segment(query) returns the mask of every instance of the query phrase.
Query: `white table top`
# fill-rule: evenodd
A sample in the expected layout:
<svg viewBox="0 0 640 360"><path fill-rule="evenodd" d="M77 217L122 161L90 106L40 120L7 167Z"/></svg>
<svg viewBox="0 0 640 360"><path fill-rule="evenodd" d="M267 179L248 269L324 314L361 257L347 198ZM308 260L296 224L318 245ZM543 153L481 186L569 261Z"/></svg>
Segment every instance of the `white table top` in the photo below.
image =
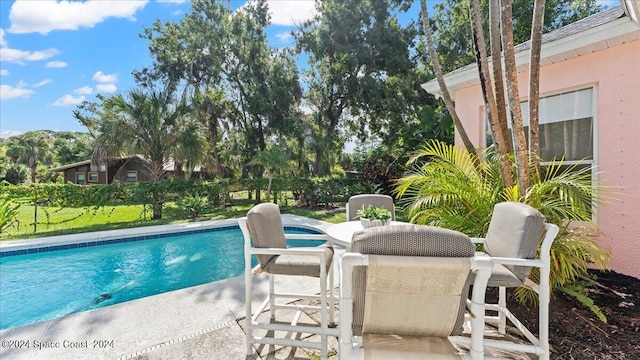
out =
<svg viewBox="0 0 640 360"><path fill-rule="evenodd" d="M359 219L354 221L351 221L339 223L328 226L326 230L326 234L331 237L334 243L335 244L344 246L348 248L351 244L353 234L364 229ZM405 222L391 221L391 225L406 224Z"/></svg>

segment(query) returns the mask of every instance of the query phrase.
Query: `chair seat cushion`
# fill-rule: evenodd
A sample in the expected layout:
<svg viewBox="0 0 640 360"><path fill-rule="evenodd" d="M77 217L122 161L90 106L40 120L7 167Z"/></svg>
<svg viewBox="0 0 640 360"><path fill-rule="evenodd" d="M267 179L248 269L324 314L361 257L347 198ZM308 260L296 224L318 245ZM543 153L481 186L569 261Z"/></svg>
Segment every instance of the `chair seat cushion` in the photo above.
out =
<svg viewBox="0 0 640 360"><path fill-rule="evenodd" d="M456 348L449 342L447 338L435 337L427 337L405 336L374 334L367 334L363 336L363 346L366 360L386 360L390 359L419 360L425 359L436 360L463 359L464 358Z"/></svg>
<svg viewBox="0 0 640 360"><path fill-rule="evenodd" d="M523 281L518 278L512 271L505 266L501 264L494 263L491 275L488 282L488 287L517 287L523 285ZM483 252L476 252L474 257L483 256L490 256Z"/></svg>
<svg viewBox="0 0 640 360"><path fill-rule="evenodd" d="M284 255L277 255L272 258L261 268L266 272L272 274L320 277L320 256L290 255L286 254ZM320 246L316 249L324 249L326 256L326 270L328 271L332 263L334 251L331 246ZM293 250L297 248L289 248ZM304 249L309 249L308 247Z"/></svg>

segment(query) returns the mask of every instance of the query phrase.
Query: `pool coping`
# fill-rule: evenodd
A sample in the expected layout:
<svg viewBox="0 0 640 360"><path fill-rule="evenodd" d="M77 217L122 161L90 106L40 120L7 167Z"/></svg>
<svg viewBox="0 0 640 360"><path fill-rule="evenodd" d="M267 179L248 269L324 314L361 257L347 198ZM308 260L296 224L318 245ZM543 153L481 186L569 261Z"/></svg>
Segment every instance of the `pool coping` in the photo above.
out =
<svg viewBox="0 0 640 360"><path fill-rule="evenodd" d="M214 220L175 224L157 225L142 227L91 232L18 240L9 240L0 242L0 257L10 256L77 248L143 240L161 237L174 234L206 232L219 228L234 227L238 226L237 219ZM282 214L283 226L292 226L325 232L328 223L291 214Z"/></svg>

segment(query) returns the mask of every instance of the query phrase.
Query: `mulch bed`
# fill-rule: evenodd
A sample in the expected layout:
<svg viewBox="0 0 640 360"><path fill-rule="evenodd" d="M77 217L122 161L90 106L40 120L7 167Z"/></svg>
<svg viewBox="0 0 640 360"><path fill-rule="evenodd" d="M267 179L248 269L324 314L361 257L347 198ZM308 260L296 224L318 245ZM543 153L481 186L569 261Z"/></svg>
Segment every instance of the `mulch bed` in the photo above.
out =
<svg viewBox="0 0 640 360"><path fill-rule="evenodd" d="M550 307L550 343L552 359L561 359L636 360L640 359L640 279L613 272L607 272L592 270L591 273L597 276L597 285L588 291L588 295L601 310L607 318L607 323L601 322L594 313L574 298L559 292L555 292L552 297ZM514 304L510 297L508 307L533 332L537 333L537 309L530 309Z"/></svg>

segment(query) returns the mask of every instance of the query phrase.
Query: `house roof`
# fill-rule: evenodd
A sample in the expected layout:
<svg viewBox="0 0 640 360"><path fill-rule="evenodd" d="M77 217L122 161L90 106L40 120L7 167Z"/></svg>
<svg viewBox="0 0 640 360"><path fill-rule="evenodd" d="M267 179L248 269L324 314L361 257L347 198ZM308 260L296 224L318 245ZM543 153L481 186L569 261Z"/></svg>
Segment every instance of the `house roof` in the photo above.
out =
<svg viewBox="0 0 640 360"><path fill-rule="evenodd" d="M628 42L640 39L640 27L638 23L639 13L638 5L631 0L623 0L622 4L608 9L543 35L540 66L548 65L616 46ZM479 81L477 64L473 63L453 71L444 76L448 89L452 93L463 88L478 85ZM519 71L527 70L529 59L530 40L515 47L516 64ZM436 78L422 85L423 89L430 93L440 97L441 93Z"/></svg>
<svg viewBox="0 0 640 360"><path fill-rule="evenodd" d="M92 162L90 159L86 160L50 169L50 171L63 171L72 168L88 165ZM175 170L175 163L173 159L171 159L164 164L163 170L171 172ZM130 156L115 158L116 160L133 158L134 157L140 158L142 161L145 158L141 155L133 155ZM201 165L196 165L193 170L193 172L201 172Z"/></svg>

